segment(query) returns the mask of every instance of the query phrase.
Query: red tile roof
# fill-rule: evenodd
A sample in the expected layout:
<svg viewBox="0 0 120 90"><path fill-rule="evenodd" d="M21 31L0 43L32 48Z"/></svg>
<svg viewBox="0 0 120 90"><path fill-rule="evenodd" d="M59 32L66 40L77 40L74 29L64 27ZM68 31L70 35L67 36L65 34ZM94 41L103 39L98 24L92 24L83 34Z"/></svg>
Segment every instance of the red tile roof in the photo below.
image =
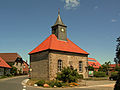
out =
<svg viewBox="0 0 120 90"><path fill-rule="evenodd" d="M31 54L42 51L49 49L54 50L64 51L69 52L79 53L84 54L88 54L88 53L79 47L71 41L68 39L67 40L67 41L58 40L56 36L53 34L51 35L44 41L42 43L29 53L30 54Z"/></svg>
<svg viewBox="0 0 120 90"><path fill-rule="evenodd" d="M18 57L22 58L21 57L19 54L15 53L0 53L0 57L6 61L7 62L15 62L16 58Z"/></svg>
<svg viewBox="0 0 120 90"><path fill-rule="evenodd" d="M116 67L116 64L110 64L110 67ZM117 65L120 66L120 64Z"/></svg>
<svg viewBox="0 0 120 90"><path fill-rule="evenodd" d="M99 68L101 65L96 59L92 58L88 58L88 62L89 66L93 66L95 68Z"/></svg>
<svg viewBox="0 0 120 90"><path fill-rule="evenodd" d="M4 60L0 57L0 67L11 68Z"/></svg>

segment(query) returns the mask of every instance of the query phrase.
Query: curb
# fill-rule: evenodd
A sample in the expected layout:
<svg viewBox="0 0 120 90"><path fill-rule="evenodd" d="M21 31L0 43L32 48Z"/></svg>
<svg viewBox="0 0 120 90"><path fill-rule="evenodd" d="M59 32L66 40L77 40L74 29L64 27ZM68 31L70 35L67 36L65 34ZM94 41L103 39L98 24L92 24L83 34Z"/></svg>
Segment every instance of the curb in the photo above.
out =
<svg viewBox="0 0 120 90"><path fill-rule="evenodd" d="M116 85L114 84L105 84L103 85L96 85L88 86L78 87L81 88L86 88L99 87L103 87L112 85Z"/></svg>
<svg viewBox="0 0 120 90"><path fill-rule="evenodd" d="M29 80L30 79L26 79L22 81L21 84L25 86L26 84Z"/></svg>

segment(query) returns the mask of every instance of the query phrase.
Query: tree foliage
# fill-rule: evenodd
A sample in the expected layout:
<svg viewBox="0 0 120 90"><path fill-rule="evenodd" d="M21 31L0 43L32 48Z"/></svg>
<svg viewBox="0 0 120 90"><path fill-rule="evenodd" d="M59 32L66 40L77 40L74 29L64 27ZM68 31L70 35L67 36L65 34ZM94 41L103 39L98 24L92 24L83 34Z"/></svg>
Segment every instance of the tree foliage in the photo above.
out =
<svg viewBox="0 0 120 90"><path fill-rule="evenodd" d="M102 65L101 66L98 71L106 72L107 76L108 75L111 62L109 61L110 62L106 62Z"/></svg>
<svg viewBox="0 0 120 90"><path fill-rule="evenodd" d="M10 71L11 74L13 75L17 75L17 68L13 66L12 67Z"/></svg>
<svg viewBox="0 0 120 90"><path fill-rule="evenodd" d="M84 77L77 72L77 69L72 69L69 67L65 68L65 66L61 72L57 74L57 78L55 79L57 79L64 82L78 82L76 81L80 78L82 78Z"/></svg>
<svg viewBox="0 0 120 90"><path fill-rule="evenodd" d="M117 61L120 65L120 36L118 39L117 37L117 41L118 43L116 49L116 59L115 57L116 63ZM120 88L120 72L119 70L118 77L118 78L116 82L114 90L119 90Z"/></svg>
<svg viewBox="0 0 120 90"><path fill-rule="evenodd" d="M92 66L88 66L88 70L93 71L94 71L94 67Z"/></svg>

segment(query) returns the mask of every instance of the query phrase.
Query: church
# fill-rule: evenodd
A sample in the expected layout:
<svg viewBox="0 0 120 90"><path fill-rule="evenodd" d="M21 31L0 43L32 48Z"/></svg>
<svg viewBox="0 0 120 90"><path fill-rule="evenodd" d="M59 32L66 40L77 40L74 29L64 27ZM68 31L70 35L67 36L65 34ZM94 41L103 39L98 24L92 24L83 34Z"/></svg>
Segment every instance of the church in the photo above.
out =
<svg viewBox="0 0 120 90"><path fill-rule="evenodd" d="M60 12L58 10L58 15L57 19L55 23L51 28L52 28L52 34L39 45L34 49L30 52L29 53L30 57L31 73L31 78L35 78L43 80L53 80L55 79L58 72L61 72L62 68L65 67L70 67L76 69L78 69L77 70L79 74L83 74L83 77L86 78L88 77L88 57L89 53L88 53L75 44L70 40L67 37L67 27L63 22L60 16Z"/></svg>

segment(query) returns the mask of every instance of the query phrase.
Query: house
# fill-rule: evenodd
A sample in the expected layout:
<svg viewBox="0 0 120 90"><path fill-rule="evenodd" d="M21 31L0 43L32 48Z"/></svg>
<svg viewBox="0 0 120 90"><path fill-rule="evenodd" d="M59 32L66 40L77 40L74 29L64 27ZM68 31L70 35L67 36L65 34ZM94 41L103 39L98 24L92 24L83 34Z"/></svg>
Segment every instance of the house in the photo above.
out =
<svg viewBox="0 0 120 90"><path fill-rule="evenodd" d="M112 64L108 65L111 67L109 69L112 73L113 71L114 73L117 66L119 70L120 68L119 69L120 65L120 64Z"/></svg>
<svg viewBox="0 0 120 90"><path fill-rule="evenodd" d="M94 70L97 71L98 71L98 70L101 65L96 59L92 58L88 58L88 66L93 66Z"/></svg>
<svg viewBox="0 0 120 90"><path fill-rule="evenodd" d="M23 61L23 74L28 74L29 72L29 66L27 62Z"/></svg>
<svg viewBox="0 0 120 90"><path fill-rule="evenodd" d="M36 78L46 80L54 80L57 75L58 72L61 72L62 68L65 67L70 67L76 69L78 69L77 70L79 74L83 74L84 78L87 78L88 76L88 53L75 44L70 40L67 37L67 27L62 21L60 15L60 13L58 13L58 16L55 24L51 27L52 29L52 34L45 40L39 45L29 53L30 57L30 62L31 70L31 78Z"/></svg>
<svg viewBox="0 0 120 90"><path fill-rule="evenodd" d="M2 76L10 74L10 72L11 66L9 66L0 56L0 76Z"/></svg>
<svg viewBox="0 0 120 90"><path fill-rule="evenodd" d="M2 57L5 61L6 62L10 65L16 67L17 69L17 74L23 74L24 73L23 68L24 70L24 62L25 62L18 53L0 53L0 57ZM26 64L25 68L29 67L27 66Z"/></svg>
<svg viewBox="0 0 120 90"><path fill-rule="evenodd" d="M4 59L5 61L6 62L10 64L14 64L14 63L18 57L21 58L21 56L17 53L0 53L0 57Z"/></svg>

